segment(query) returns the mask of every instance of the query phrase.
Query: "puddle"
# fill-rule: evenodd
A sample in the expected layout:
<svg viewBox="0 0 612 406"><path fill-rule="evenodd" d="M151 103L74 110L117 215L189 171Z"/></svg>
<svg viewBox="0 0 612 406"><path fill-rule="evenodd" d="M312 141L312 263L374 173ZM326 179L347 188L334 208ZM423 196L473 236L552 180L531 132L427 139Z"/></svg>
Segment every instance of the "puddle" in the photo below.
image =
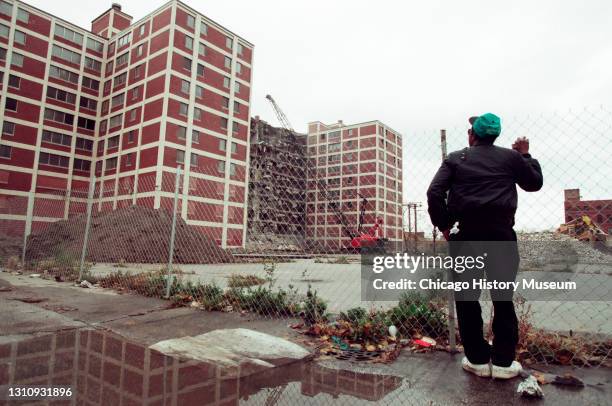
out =
<svg viewBox="0 0 612 406"><path fill-rule="evenodd" d="M147 347L106 331L92 329L71 330L12 339L7 335L0 343L0 385L66 385L72 388L73 398L64 404L82 405L200 405L204 404L227 405L250 404L315 404L344 400L347 404L378 403L402 385L401 377L337 369L312 362L296 363L238 379L217 366L194 361L184 361L164 355ZM16 400L13 404L24 404Z"/></svg>

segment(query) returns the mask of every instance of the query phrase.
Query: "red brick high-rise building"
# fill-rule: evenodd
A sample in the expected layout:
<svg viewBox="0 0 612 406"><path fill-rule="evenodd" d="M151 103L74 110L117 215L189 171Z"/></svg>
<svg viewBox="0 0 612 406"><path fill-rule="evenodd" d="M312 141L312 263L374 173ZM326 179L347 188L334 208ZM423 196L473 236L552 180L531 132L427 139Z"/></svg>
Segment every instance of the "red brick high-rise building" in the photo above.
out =
<svg viewBox="0 0 612 406"><path fill-rule="evenodd" d="M87 190L92 179L96 181L95 210L111 210L135 204L158 208L172 208L176 167L185 167L180 200L181 215L190 224L200 226L224 247L242 246L245 239L250 96L253 45L180 1L172 0L136 22L116 4L94 20L89 31L19 1L0 0L0 116L2 132L0 139L0 229L14 235L23 235L56 220L84 210L73 192Z"/></svg>
<svg viewBox="0 0 612 406"><path fill-rule="evenodd" d="M355 234L358 225L361 209L364 208L363 231L367 231L372 228L377 220L383 220L380 236L388 238L393 248L402 238L402 135L379 121L375 121L346 125L342 122L327 125L317 121L308 124L308 154L310 161L309 168L314 168L309 175L308 181L306 231L308 238L322 243L326 248L337 249L348 246L350 241L338 219L337 210L330 206L330 203L335 205L345 217L348 228ZM363 203L364 197L368 202ZM321 188L319 182L324 184Z"/></svg>

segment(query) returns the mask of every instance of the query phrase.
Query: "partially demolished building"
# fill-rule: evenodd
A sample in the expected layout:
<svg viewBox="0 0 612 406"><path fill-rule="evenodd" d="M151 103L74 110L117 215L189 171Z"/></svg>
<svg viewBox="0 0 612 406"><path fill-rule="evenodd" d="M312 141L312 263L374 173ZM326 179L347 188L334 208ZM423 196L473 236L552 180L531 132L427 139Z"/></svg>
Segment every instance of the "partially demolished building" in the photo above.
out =
<svg viewBox="0 0 612 406"><path fill-rule="evenodd" d="M305 227L306 189L306 135L292 132L282 128L274 127L258 117L251 118L250 137L250 151L247 232L247 250L253 249L292 250L300 249L303 243Z"/></svg>

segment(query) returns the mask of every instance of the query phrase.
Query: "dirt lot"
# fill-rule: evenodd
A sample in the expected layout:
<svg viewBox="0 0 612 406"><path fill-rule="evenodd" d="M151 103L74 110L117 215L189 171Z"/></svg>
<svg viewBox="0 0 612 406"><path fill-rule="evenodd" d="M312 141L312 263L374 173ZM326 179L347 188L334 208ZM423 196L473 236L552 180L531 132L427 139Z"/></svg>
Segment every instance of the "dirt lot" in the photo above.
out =
<svg viewBox="0 0 612 406"><path fill-rule="evenodd" d="M107 212L95 213L92 217L86 260L92 262L123 262L136 263L167 262L168 257L172 220L171 214L166 211L133 206L128 208ZM86 215L80 215L69 219L52 223L45 229L30 236L27 243L26 260L35 261L58 256L73 258L80 258L86 222ZM222 263L233 262L233 257L221 248L209 237L177 217L174 263Z"/></svg>

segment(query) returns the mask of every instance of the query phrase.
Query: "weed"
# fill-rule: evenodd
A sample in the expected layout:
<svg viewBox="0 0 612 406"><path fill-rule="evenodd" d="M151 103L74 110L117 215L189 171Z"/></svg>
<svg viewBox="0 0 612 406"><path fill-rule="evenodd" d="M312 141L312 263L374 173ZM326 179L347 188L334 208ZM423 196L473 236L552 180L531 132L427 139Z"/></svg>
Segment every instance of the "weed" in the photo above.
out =
<svg viewBox="0 0 612 406"><path fill-rule="evenodd" d="M255 275L250 274L248 275L233 274L228 277L228 287L232 288L247 287L259 285L264 284L266 280Z"/></svg>

